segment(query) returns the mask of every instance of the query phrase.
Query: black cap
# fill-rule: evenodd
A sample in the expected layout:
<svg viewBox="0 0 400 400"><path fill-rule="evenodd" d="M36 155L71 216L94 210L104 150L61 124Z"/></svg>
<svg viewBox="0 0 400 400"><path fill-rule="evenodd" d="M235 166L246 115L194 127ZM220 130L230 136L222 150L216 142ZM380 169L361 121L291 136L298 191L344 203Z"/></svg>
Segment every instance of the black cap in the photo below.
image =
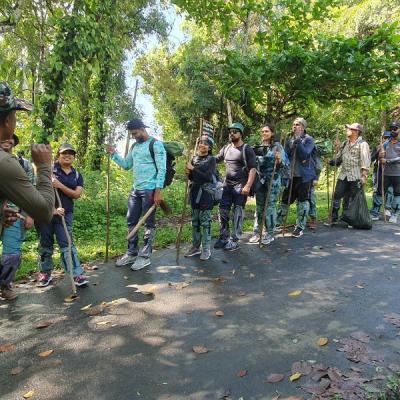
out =
<svg viewBox="0 0 400 400"><path fill-rule="evenodd" d="M398 121L394 121L390 124L390 128L394 127L399 128L400 128L400 122Z"/></svg>
<svg viewBox="0 0 400 400"><path fill-rule="evenodd" d="M0 82L0 112L8 112L14 110L32 111L33 107L32 104L22 99L15 98L12 91L7 82Z"/></svg>
<svg viewBox="0 0 400 400"><path fill-rule="evenodd" d="M127 130L133 130L138 129L147 128L149 127L145 125L142 120L138 119L131 119L127 124Z"/></svg>

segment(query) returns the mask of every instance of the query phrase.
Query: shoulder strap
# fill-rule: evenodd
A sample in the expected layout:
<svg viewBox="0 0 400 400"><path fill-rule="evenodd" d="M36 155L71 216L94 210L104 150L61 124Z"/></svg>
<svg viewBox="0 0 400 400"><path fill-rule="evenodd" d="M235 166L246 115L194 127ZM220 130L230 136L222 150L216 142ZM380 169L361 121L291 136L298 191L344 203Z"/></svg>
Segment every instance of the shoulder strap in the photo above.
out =
<svg viewBox="0 0 400 400"><path fill-rule="evenodd" d="M242 155L244 164L246 169L248 169L248 166L246 156L246 149L247 145L248 144L244 143L242 149Z"/></svg>
<svg viewBox="0 0 400 400"><path fill-rule="evenodd" d="M149 151L154 163L155 163L154 145L154 144L156 141L155 137L154 139L153 137L149 144Z"/></svg>

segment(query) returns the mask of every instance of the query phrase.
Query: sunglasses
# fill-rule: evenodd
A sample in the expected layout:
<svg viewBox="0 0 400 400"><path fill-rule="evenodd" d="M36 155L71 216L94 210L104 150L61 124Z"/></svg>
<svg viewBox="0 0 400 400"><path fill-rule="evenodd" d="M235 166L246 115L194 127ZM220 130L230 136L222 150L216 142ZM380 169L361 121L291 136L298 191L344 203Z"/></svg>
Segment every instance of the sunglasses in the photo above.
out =
<svg viewBox="0 0 400 400"><path fill-rule="evenodd" d="M242 133L238 130L231 130L230 129L229 134L240 134Z"/></svg>
<svg viewBox="0 0 400 400"><path fill-rule="evenodd" d="M394 126L390 128L392 131L396 131L400 128L397 127L394 127Z"/></svg>
<svg viewBox="0 0 400 400"><path fill-rule="evenodd" d="M67 151L63 151L63 152L59 154L64 155L71 155L75 156L76 153L74 151L70 150L65 150Z"/></svg>

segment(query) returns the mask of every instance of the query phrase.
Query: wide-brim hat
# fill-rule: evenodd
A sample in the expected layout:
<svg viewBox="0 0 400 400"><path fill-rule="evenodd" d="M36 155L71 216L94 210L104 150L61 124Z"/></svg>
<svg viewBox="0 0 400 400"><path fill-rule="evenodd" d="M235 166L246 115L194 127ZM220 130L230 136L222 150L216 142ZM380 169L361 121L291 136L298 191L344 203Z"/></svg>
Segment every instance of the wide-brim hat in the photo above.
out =
<svg viewBox="0 0 400 400"><path fill-rule="evenodd" d="M352 130L356 130L360 132L364 131L363 130L363 128L361 124L357 123L353 123L351 124L345 124L345 127Z"/></svg>

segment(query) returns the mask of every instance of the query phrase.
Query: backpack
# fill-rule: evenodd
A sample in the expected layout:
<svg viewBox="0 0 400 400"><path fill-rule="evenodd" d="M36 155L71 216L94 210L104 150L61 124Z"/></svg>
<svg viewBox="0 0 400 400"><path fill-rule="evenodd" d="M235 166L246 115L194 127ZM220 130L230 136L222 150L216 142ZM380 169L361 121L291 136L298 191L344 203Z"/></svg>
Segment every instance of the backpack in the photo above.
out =
<svg viewBox="0 0 400 400"><path fill-rule="evenodd" d="M166 154L166 171L164 183L163 188L169 186L172 182L176 172L176 157L181 156L184 151L184 146L181 142L172 141L170 142L161 142L165 148ZM155 160L154 148L154 144L158 139L152 138L149 144L149 151L154 163L155 167L158 173L157 166ZM136 144L136 141L131 147L131 152Z"/></svg>
<svg viewBox="0 0 400 400"><path fill-rule="evenodd" d="M200 200L202 190L207 191L212 196L213 200L213 205L218 205L220 202L222 198L223 190L223 184L219 178L218 171L217 174L213 174L212 178L214 182L210 183L206 183L201 186L201 190L199 192L197 204Z"/></svg>
<svg viewBox="0 0 400 400"><path fill-rule="evenodd" d="M312 152L312 156L317 176L320 174L324 166L323 162L322 157L327 155L331 153L332 151L332 144L331 142L327 140L327 141L316 143L314 148Z"/></svg>

